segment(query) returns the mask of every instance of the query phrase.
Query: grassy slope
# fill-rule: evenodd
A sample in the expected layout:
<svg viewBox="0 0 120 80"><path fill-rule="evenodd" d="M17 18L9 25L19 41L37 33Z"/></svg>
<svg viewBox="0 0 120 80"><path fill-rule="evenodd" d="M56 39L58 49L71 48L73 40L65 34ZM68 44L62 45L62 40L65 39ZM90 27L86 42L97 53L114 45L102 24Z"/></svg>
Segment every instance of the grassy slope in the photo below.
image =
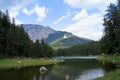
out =
<svg viewBox="0 0 120 80"><path fill-rule="evenodd" d="M116 69L115 71L105 74L105 76L95 79L96 80L120 80L120 69ZM104 61L111 62L114 60L116 65L120 67L120 56L109 55L105 55L103 56L102 56L98 58L100 61Z"/></svg>
<svg viewBox="0 0 120 80"><path fill-rule="evenodd" d="M57 43L63 39L62 37L50 43L50 45L53 45Z"/></svg>
<svg viewBox="0 0 120 80"><path fill-rule="evenodd" d="M45 60L31 59L1 59L0 62L0 69L8 68L21 67L26 67L33 66L46 65L55 64L59 62L63 62L62 61L50 60Z"/></svg>
<svg viewBox="0 0 120 80"><path fill-rule="evenodd" d="M70 47L71 46L80 44L93 41L93 40L88 39L84 38L78 37L72 34L63 34L65 35L57 39L50 43L49 43L51 46L59 48L60 46L60 48L63 47L63 48L66 47Z"/></svg>

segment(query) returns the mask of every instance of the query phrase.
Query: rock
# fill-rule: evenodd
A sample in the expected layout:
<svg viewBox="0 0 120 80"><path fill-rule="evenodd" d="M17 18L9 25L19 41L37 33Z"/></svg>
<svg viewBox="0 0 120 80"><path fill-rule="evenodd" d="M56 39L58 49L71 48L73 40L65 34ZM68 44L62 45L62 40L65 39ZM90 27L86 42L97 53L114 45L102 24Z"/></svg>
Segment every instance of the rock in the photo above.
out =
<svg viewBox="0 0 120 80"><path fill-rule="evenodd" d="M42 66L41 66L39 70L41 74L43 74L47 72L48 70L46 67Z"/></svg>

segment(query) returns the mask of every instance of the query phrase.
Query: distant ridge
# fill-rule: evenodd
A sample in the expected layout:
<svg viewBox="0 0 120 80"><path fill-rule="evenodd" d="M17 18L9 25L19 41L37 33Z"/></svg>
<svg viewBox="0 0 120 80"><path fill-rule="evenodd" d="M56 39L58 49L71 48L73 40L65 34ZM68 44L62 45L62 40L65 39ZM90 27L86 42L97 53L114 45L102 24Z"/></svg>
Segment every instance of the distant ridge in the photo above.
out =
<svg viewBox="0 0 120 80"><path fill-rule="evenodd" d="M41 25L33 24L23 24L22 23L23 27L28 34L32 41L33 40L34 41L38 39L39 40L44 39L46 43L47 43L52 46L56 47L60 46L64 46L67 47L79 44L81 44L93 41L93 40L88 39L79 37L75 35L72 34L72 33L64 31L58 31L54 30L51 28L47 26L46 27Z"/></svg>

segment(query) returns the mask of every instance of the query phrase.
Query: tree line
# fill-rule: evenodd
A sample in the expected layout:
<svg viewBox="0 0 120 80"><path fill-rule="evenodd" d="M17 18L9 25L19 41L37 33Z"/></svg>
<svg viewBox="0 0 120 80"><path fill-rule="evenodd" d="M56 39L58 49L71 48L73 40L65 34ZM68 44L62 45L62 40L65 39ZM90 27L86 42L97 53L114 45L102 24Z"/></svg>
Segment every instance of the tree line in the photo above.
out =
<svg viewBox="0 0 120 80"><path fill-rule="evenodd" d="M104 24L103 24L105 28L104 29L104 34L101 40L100 41L100 52L106 54L111 54L120 53L120 0L117 0L117 4L111 4L109 5L107 11L106 9L106 13L104 17Z"/></svg>
<svg viewBox="0 0 120 80"><path fill-rule="evenodd" d="M34 42L29 38L28 34L27 34L21 24L20 26L16 25L15 26L15 21L14 17L11 22L10 20L9 15L9 13L7 9L5 13L1 11L0 12L0 57L4 56L7 57L13 57L17 56L22 57L50 57L54 55L54 50L42 40L41 41L37 40Z"/></svg>
<svg viewBox="0 0 120 80"><path fill-rule="evenodd" d="M95 55L99 55L99 42L93 41L94 42L90 42L86 43L73 46L68 48L62 49L58 49L56 52L56 56L82 56Z"/></svg>

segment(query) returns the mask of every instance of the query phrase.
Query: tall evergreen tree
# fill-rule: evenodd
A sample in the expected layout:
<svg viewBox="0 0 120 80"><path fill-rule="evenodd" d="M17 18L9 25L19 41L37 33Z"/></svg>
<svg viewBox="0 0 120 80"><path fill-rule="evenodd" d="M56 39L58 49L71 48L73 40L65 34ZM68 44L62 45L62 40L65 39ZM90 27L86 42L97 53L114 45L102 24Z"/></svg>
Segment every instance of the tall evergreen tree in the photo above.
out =
<svg viewBox="0 0 120 80"><path fill-rule="evenodd" d="M111 54L113 54L117 52L120 52L119 48L120 46L119 42L120 40L120 34L119 36L120 32L120 14L119 9L120 11L119 4L119 0L117 5L114 4L110 4L110 5L107 10L107 13L104 17L104 24L103 24L105 27L104 31L104 35L100 42L101 48L102 49L100 49L102 53Z"/></svg>

